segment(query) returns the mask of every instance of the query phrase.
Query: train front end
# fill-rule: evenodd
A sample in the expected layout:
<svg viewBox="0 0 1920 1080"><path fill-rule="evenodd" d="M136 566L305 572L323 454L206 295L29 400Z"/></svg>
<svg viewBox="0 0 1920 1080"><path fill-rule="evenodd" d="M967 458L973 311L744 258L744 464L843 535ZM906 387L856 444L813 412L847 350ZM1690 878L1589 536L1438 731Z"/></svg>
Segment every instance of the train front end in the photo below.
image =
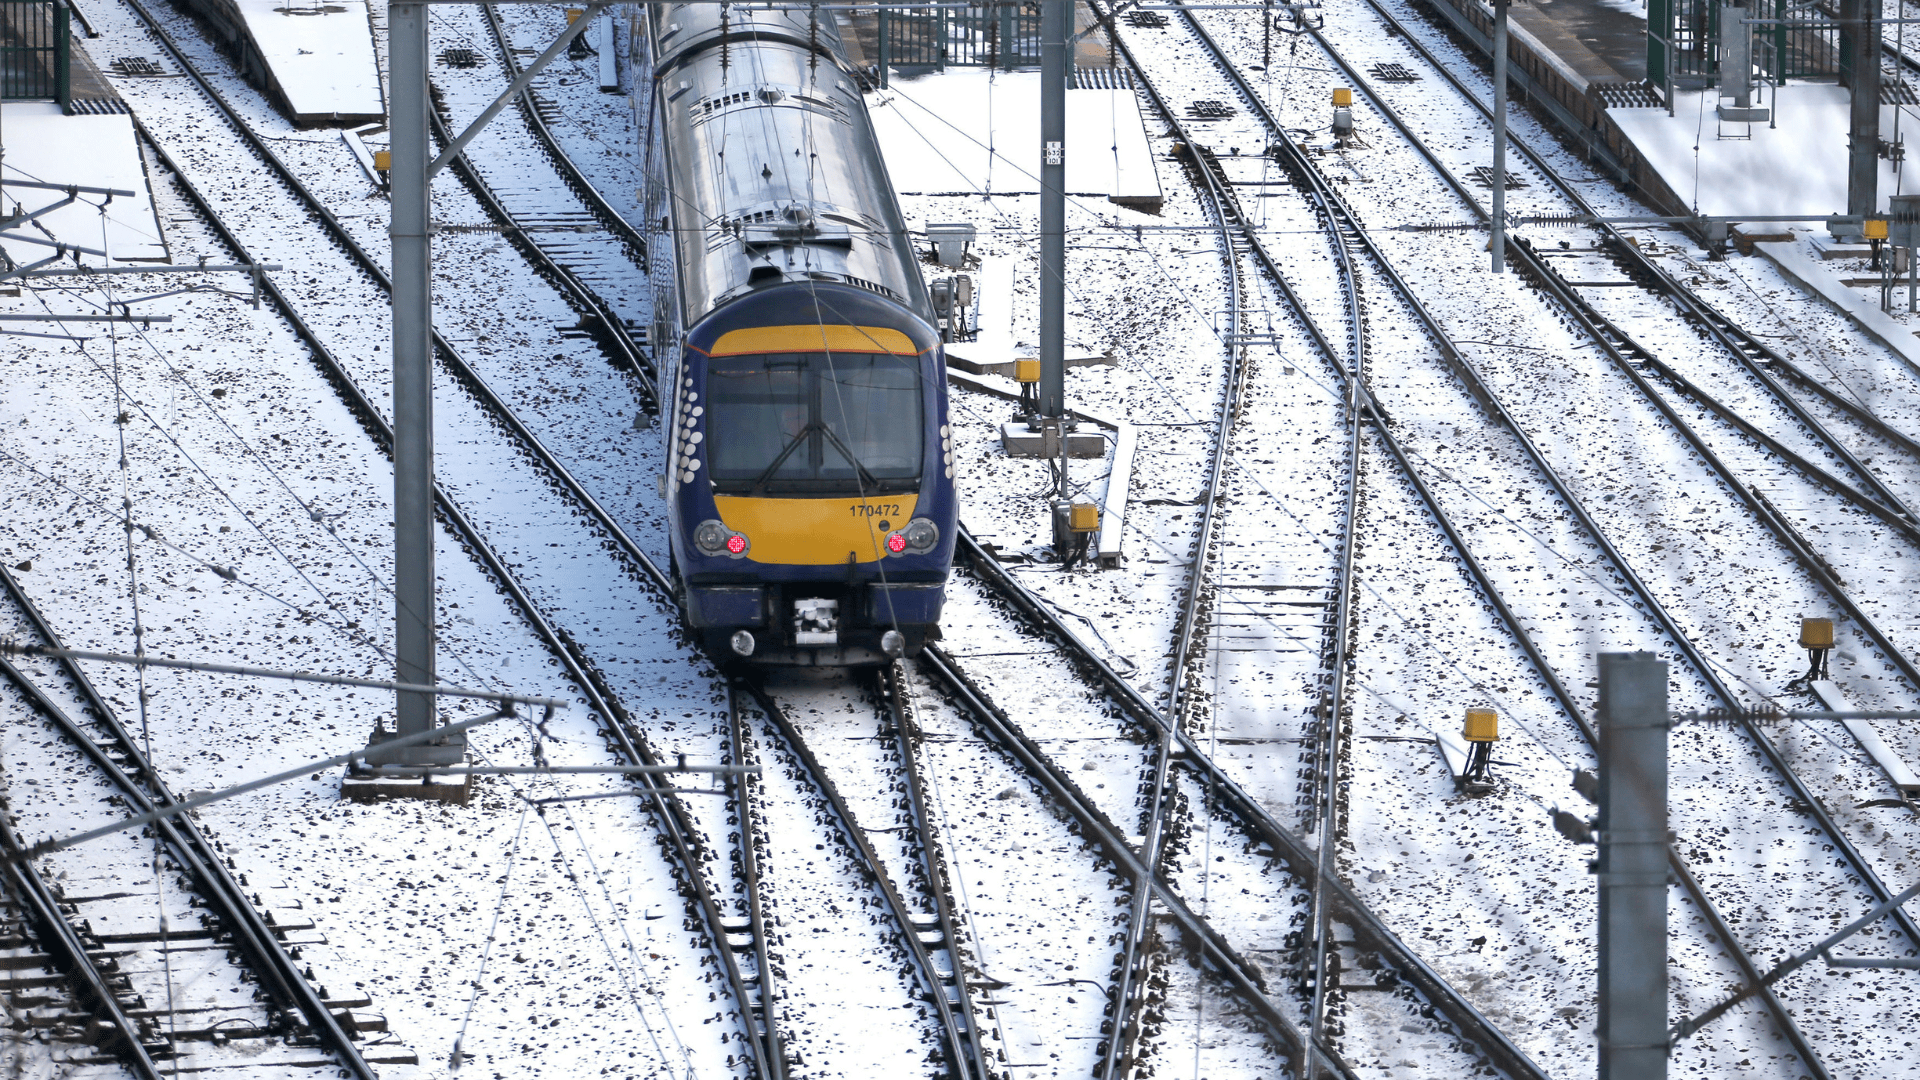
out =
<svg viewBox="0 0 1920 1080"><path fill-rule="evenodd" d="M672 438L673 545L689 623L713 651L762 663L835 666L874 663L917 652L939 621L955 539L956 517L951 437L938 339L932 328L894 304L851 287L823 282L811 287L778 289L739 301L689 333L676 392Z"/></svg>

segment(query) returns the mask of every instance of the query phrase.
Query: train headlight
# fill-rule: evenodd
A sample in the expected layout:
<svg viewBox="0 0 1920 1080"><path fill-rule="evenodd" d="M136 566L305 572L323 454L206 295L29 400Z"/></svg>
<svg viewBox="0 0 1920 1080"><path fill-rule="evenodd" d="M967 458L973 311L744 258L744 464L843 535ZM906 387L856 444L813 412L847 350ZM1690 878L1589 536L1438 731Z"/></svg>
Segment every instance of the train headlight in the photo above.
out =
<svg viewBox="0 0 1920 1080"><path fill-rule="evenodd" d="M700 523L693 532L693 540L696 547L702 552L709 555L719 555L727 551L730 537L730 532L723 523L717 520L708 520Z"/></svg>
<svg viewBox="0 0 1920 1080"><path fill-rule="evenodd" d="M925 553L930 551L937 545L940 535L937 525L929 519L917 518L911 521L907 527L898 534L903 538L905 549L918 553ZM901 549L893 548L896 552Z"/></svg>
<svg viewBox="0 0 1920 1080"><path fill-rule="evenodd" d="M886 537L885 544L888 551L893 554L899 554L905 551L908 545L904 534L900 532L893 532Z"/></svg>

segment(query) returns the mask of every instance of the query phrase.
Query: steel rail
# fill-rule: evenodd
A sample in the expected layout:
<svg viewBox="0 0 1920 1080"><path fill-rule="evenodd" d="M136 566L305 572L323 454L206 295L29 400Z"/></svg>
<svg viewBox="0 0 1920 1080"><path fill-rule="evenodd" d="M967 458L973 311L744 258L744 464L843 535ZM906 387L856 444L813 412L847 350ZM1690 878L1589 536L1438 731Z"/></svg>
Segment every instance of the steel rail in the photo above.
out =
<svg viewBox="0 0 1920 1080"><path fill-rule="evenodd" d="M252 904L197 825L189 816L156 821L152 827L174 860L196 881L196 891L219 917L277 1011L295 1011L351 1074L362 1080L377 1080L374 1070L284 946L274 928ZM122 792L136 813L145 814L178 801L76 660L63 658L57 662L88 711L107 731L113 745L131 763L132 775L110 756L104 746L64 712L55 708L48 715L68 739ZM44 642L57 649L62 640L6 567L0 565L0 585ZM284 1016L270 1016L270 1027L284 1022Z"/></svg>
<svg viewBox="0 0 1920 1080"><path fill-rule="evenodd" d="M1920 690L1920 674L1900 651L1891 646L1874 623L1857 607L1830 569L1755 488L1743 484L1701 438L1641 377L1624 357L1607 348L1599 328L1588 324L1589 332L1615 362L1616 367L1625 372L1725 485L1731 489L1812 579L1900 671L1912 687ZM1786 780L1797 799L1808 808L1852 872L1860 877L1877 902L1885 902L1893 895L1767 735L1755 724L1742 720L1741 725L1769 762ZM1731 709L1739 709L1739 699L1685 637L1678 639L1716 695ZM1567 284L1549 267L1540 267L1542 284L1562 300L1576 319L1581 319L1582 305ZM1920 949L1920 927L1902 907L1891 914L1913 946ZM1524 252L1527 246L1516 241L1512 249ZM1521 267L1533 265L1523 257ZM1664 605L1653 607L1664 614Z"/></svg>
<svg viewBox="0 0 1920 1080"><path fill-rule="evenodd" d="M1715 470L1722 480L1744 500L1752 511L1815 579L1852 615L1858 611L1820 560L1757 493L1740 484L1690 427L1684 423L1661 396L1653 392L1629 361L1611 348L1611 344L1597 326L1588 323L1589 333L1622 371L1637 384L1649 399ZM1890 894L1826 812L1824 805L1817 800L1774 746L1757 727L1749 723L1743 725L1769 762L1788 782L1796 797L1807 807L1828 837L1844 854L1843 861L1868 884L1870 892L1883 903ZM1592 524L1578 500L1560 488L1561 495L1570 509L1575 510L1594 537L1604 545L1617 570L1624 574L1661 624L1716 693L1731 707L1737 708L1738 701L1690 640L1680 632L1663 605L1657 602L1645 585ZM1336 51L1323 41L1322 46L1329 56L1339 62L1361 90L1399 129L1404 137L1425 155L1433 167L1459 190L1458 183L1399 121L1398 117ZM1522 266L1537 268L1544 284L1558 282L1558 298L1578 320L1582 308L1590 309L1555 272L1523 243L1515 243L1522 256ZM1824 1067L1797 1029L1783 1005L1768 994L1769 1009L1795 1044L1805 1049L1804 1059L1824 1076ZM1679 866L1681 879L1718 929L1726 925L1685 867ZM1884 643L1877 629L1861 615L1860 621L1883 651L1905 672L1913 670L1902 655ZM1735 949L1737 962L1750 977L1756 969L1741 943L1723 932L1723 938ZM1896 912L1910 941L1920 947L1920 935L1903 912ZM1383 266L1386 260L1376 249L1374 256ZM1249 93L1248 98L1264 111L1256 96ZM1670 851L1670 860L1678 865L1678 855ZM1581 721L1582 730L1591 734L1585 723ZM1913 679L1913 685L1920 688L1920 679ZM1543 470L1546 466L1542 457L1539 462ZM1395 24L1405 37L1405 29ZM1419 307L1408 292L1408 299ZM1572 715L1580 717L1576 708ZM1469 196L1469 205L1476 205Z"/></svg>
<svg viewBox="0 0 1920 1080"><path fill-rule="evenodd" d="M1367 937L1380 955L1393 959L1410 981L1514 1076L1544 1077L1540 1069L1442 978L1409 949L1333 874L1323 876L1305 844L1283 827L1221 771L1202 750L1182 733L1182 759L1205 778L1211 789L1227 792L1229 809L1305 880L1333 887L1339 905L1354 918L1357 937ZM1524 628L1514 616L1396 439L1382 410L1357 376L1364 342L1357 331L1351 343L1356 363L1350 367L1328 340L1256 234L1243 220L1239 221L1245 243L1326 358L1346 380L1355 415L1371 422L1463 561L1483 595L1510 628L1540 675L1557 687L1563 700L1572 700ZM985 554L963 530L961 540L977 570L1021 611L1083 661L1116 698L1131 705L1135 718L1152 728L1161 722L1144 698L1078 641L1043 604L1039 603ZM1358 280L1350 260L1352 246L1364 247L1369 239L1351 225L1351 216L1330 189L1313 187L1314 173L1306 169L1299 178L1326 223L1348 222L1334 243L1350 314L1356 322L1363 317ZM1163 115L1176 116L1117 34L1116 43ZM1459 368L1464 364L1449 340L1426 318L1444 354ZM1380 267L1420 317L1426 315L1388 266ZM1484 403L1497 404L1474 380L1468 383ZM1258 106L1258 100L1242 83L1241 90Z"/></svg>
<svg viewBox="0 0 1920 1080"><path fill-rule="evenodd" d="M588 697L589 704L609 719L616 753L637 764L657 767L660 762L631 716L568 635L552 626L478 531L436 481L435 496L440 509ZM668 782L648 774L635 784L650 794L670 860L680 865L712 946L726 965L726 932L718 904L703 871L702 847L690 816ZM556 483L585 510L672 604L671 583L646 554L486 384L467 368L468 385L549 472ZM374 279L387 287L385 275L217 92L137 0L127 0L143 16L154 35L256 152L317 216L332 223L331 234ZM312 352L319 367L336 385L377 443L390 450L393 433L372 402L271 278L264 277L261 287ZM135 118L136 127L215 231L242 262L253 262L247 249L163 147ZM743 1018L749 1016L750 995L734 968L727 983ZM758 1075L772 1078L767 1066Z"/></svg>
<svg viewBox="0 0 1920 1080"><path fill-rule="evenodd" d="M4 874L28 919L38 928L38 940L69 980L78 1000L117 1035L114 1046L125 1066L141 1080L162 1080L160 1070L148 1049L137 1022L130 1017L76 929L65 918L58 899L33 866L9 858ZM5 659L0 659L0 671L27 699L30 705L66 729L72 726L55 703L23 673ZM8 795L0 791L0 850L13 857L26 849L12 825Z"/></svg>
<svg viewBox="0 0 1920 1080"><path fill-rule="evenodd" d="M1605 226L1614 250L1635 261L1628 273L1655 280L1668 297L1681 305L1683 317L1701 326L1829 452L1835 455L1868 490L1843 482L1691 383L1647 348L1631 343L1639 359L1682 393L1705 406L1783 460L1793 470L1866 511L1920 544L1920 520L1879 478L1773 379L1772 375L1747 350L1762 350L1777 363L1786 363L1750 337L1734 338L1730 321L1713 313L1610 226ZM1470 189L1439 158L1344 56L1318 31L1308 31L1316 43L1454 193L1483 223L1491 219ZM1518 148L1580 212L1591 215L1593 210L1541 159L1522 143ZM1626 343L1633 340L1623 329L1587 305L1593 318ZM1531 249L1522 256L1536 271L1544 268L1544 261ZM1396 22L1392 25L1405 36L1405 28Z"/></svg>
<svg viewBox="0 0 1920 1080"><path fill-rule="evenodd" d="M316 197L189 59L165 29L152 16L141 0L125 0L142 18L153 35L255 155L320 222L325 232L381 290L391 293L392 283L386 271L350 234L320 198ZM431 333L436 351L449 368L520 440L523 448L553 475L553 479L585 508L658 585L667 580L570 473L437 329ZM262 287L277 292L269 278L262 278ZM208 205L205 210L211 221L217 217ZM223 229L223 234L233 244L238 241ZM281 298L284 312L294 310ZM160 143L149 134L148 141L157 147ZM318 338L302 335L312 345Z"/></svg>
<svg viewBox="0 0 1920 1080"><path fill-rule="evenodd" d="M1735 323L1675 279L1608 222L1593 223L1609 237L1611 252L1627 260L1629 276L1643 275L1738 357L1755 361L1749 368L1776 395L1781 393L1765 366L1775 367L1799 387L1845 413L1920 463L1920 442L1904 434L1867 409L1837 393ZM1492 111L1465 83L1453 69L1438 59L1380 0L1367 0L1368 5L1484 117L1491 119ZM1599 217L1581 193L1566 182L1524 138L1508 128L1509 145L1534 164L1553 187L1590 217ZM1920 62L1905 58L1907 66L1920 71ZM1852 468L1860 468L1850 455L1844 458ZM1910 367L1914 364L1897 352L1895 356ZM1867 481L1879 487L1876 478ZM1797 403L1786 404L1797 411Z"/></svg>
<svg viewBox="0 0 1920 1080"><path fill-rule="evenodd" d="M1404 944L1393 930L1336 874L1326 882L1334 904L1354 929L1356 940L1383 958L1468 1039L1477 1043L1511 1076L1546 1080L1546 1075L1435 970ZM1163 728L1162 714L1108 664L1084 645L1046 604L1017 581L962 526L956 548L976 575L1027 623L1056 641L1074 664L1082 669L1136 724L1157 736ZM1173 735L1179 749L1174 759L1210 787L1221 808L1241 824L1255 842L1266 845L1266 856L1279 861L1304 882L1315 881L1319 853L1298 835L1274 819L1268 810L1221 768L1190 735L1178 731ZM1162 901L1170 906L1171 889L1155 884ZM950 658L940 662L961 678Z"/></svg>
<svg viewBox="0 0 1920 1080"><path fill-rule="evenodd" d="M644 236L611 206L560 147L532 100L532 88L528 87L515 97L529 127L551 156L563 179L610 231L615 232L641 259L646 257L648 248ZM493 3L481 5L491 34L509 73L516 78L522 71Z"/></svg>
<svg viewBox="0 0 1920 1080"><path fill-rule="evenodd" d="M770 954L756 848L761 828L747 775L733 774L726 780L730 796L738 810L737 872L747 891L743 901L747 910L748 930L757 973L753 983L758 991L759 1011L743 1013L753 1045L758 1076L766 1080L786 1080L788 1063L775 1013L775 973ZM742 765L746 765L746 740L736 694L728 693L728 728L735 758ZM727 946L719 950L744 987L746 982L728 938Z"/></svg>
<svg viewBox="0 0 1920 1080"><path fill-rule="evenodd" d="M1550 481L1566 506L1572 511L1657 618L1661 626L1709 683L1732 707L1736 701L1689 638L1681 633L1669 614L1588 516L1583 506L1564 485L1517 423L1510 416L1435 320L1401 279L1363 230L1362 241L1371 258L1395 284L1403 299L1416 314L1435 341L1439 342L1455 369L1470 378L1476 394L1489 411L1499 416L1525 448L1535 464ZM1266 122L1269 130L1277 135L1298 172L1323 191L1328 202L1347 212L1344 204L1319 175L1317 170L1267 112L1262 102L1197 21L1189 14L1188 21L1202 38L1209 42L1214 55L1226 66L1242 93ZM1851 851L1851 846L1825 816L1824 808L1812 800L1794 773L1757 731L1748 725L1750 733L1763 744L1762 749L1794 787L1797 795L1814 808L1815 815L1822 819L1827 835L1844 849ZM1824 1067L1782 1003L1770 994L1764 1000L1779 1025L1819 1078L1826 1075ZM1677 875L1717 929L1727 925L1688 869L1682 865ZM1758 969L1737 938L1724 936L1743 972L1754 972ZM1549 680L1556 694L1586 732L1587 727L1570 695L1556 677ZM1357 73L1347 66L1347 72L1365 95L1379 107L1380 99ZM1331 58L1344 62L1339 54L1323 43L1322 47ZM1414 145L1424 150L1424 145L1401 129ZM1678 855L1669 849L1670 863L1679 863ZM1654 395L1655 403L1665 409L1665 402ZM1857 869L1864 869L1864 861L1854 863ZM1541 661L1541 672L1552 671ZM1631 365L1622 365L1634 376ZM1439 169L1438 163L1429 157L1429 162ZM1604 349L1607 342L1596 337ZM1667 408L1671 421L1678 421ZM1734 482L1735 490L1746 493ZM1521 631L1522 641L1530 637Z"/></svg>
<svg viewBox="0 0 1920 1080"><path fill-rule="evenodd" d="M837 837L858 859L863 875L879 890L900 929L900 941L911 958L939 1020L954 1080L987 1080L987 1061L979 1054L974 1032L968 1026L972 1011L960 1014L949 1001L929 950L917 933L911 912L857 820L796 727L761 682L742 677L729 684L731 688L744 688L788 745L841 823L843 837ZM964 975L958 963L957 945L948 941L955 964L954 974L961 986L964 1001Z"/></svg>
<svg viewBox="0 0 1920 1080"><path fill-rule="evenodd" d="M1874 502L1772 439L1679 374L1596 309L1522 238L1512 244L1522 269L1536 277L1544 291L1578 321L1614 364L1715 468L1717 472L1836 599L1848 616L1858 622L1916 690L1920 690L1920 672L1883 635L1849 598L1829 567L1776 514L1724 467L1700 437L1652 387L1637 367L1650 367L1679 390L1756 439L1815 484L1828 489L1920 543L1920 526L1891 507ZM1484 220L1487 216L1464 183L1453 174L1345 58L1315 31L1315 41L1448 186ZM1547 175L1559 179L1537 158L1534 163ZM1369 245L1376 260L1385 265L1385 255ZM1395 22L1403 37L1406 29ZM1729 708L1738 704L1729 697Z"/></svg>
<svg viewBox="0 0 1920 1080"><path fill-rule="evenodd" d="M1713 307L1676 279L1610 223L1598 222L1594 226L1607 235L1609 252L1626 260L1629 276L1645 277L1747 365L1776 396L1786 393L1774 383L1769 367L1776 368L1801 388L1840 410L1920 464L1920 442L1903 433L1867 409L1826 386ZM1464 98L1485 117L1491 120L1491 110L1450 67L1441 62L1380 0L1367 0L1368 5ZM1599 217L1583 195L1547 164L1546 159L1509 128L1509 144L1534 165L1556 190L1588 216ZM1866 467L1849 455L1841 458L1857 471ZM1907 58L1907 65L1920 71L1920 62ZM1866 480L1879 489L1877 477ZM1787 404L1798 413L1797 401ZM1889 505L1898 508L1903 504L1896 500ZM1378 95L1368 94L1379 104Z"/></svg>
<svg viewBox="0 0 1920 1080"><path fill-rule="evenodd" d="M1172 731L1180 727L1187 713L1186 686L1214 538L1219 496L1246 381L1245 349L1236 342L1242 306L1240 255L1229 221L1244 221L1237 204L1208 163L1190 149L1195 170L1207 194L1207 206L1223 248L1231 318L1219 422L1209 468L1195 548L1176 625L1164 721L1152 753L1149 804L1143 831L1142 861L1150 874L1159 875L1167 836L1168 789L1173 755ZM1112 1037L1103 1042L1097 1074L1102 1080L1113 1080L1131 1068L1142 1029L1140 1018L1147 1005L1150 958L1141 955L1151 915L1152 890L1136 881L1115 989L1108 1006L1115 1013ZM1136 72L1178 137L1191 148L1193 144L1184 127L1136 65ZM1356 444L1349 480L1357 481L1358 423L1354 424ZM1340 595L1346 595L1346 576L1341 574ZM1353 532L1351 515L1345 531L1350 542ZM1090 2L1091 11L1100 16L1098 2Z"/></svg>
<svg viewBox="0 0 1920 1080"><path fill-rule="evenodd" d="M1608 336L1610 332L1625 340L1624 333L1586 322L1589 336L1722 480L1849 616L1856 619L1879 649L1920 689L1920 676L1897 649L1891 647L1877 629L1852 602L1829 569L1747 485L1742 484L1697 433L1648 382ZM1862 878L1877 901L1884 902L1892 895L1771 742L1756 726L1743 725L1772 766L1780 771L1798 799L1805 803L1851 869ZM1738 699L1688 637L1684 635L1623 558L1615 566L1630 581L1714 691L1731 708L1738 708ZM1543 287L1577 320L1585 322L1582 312L1592 310L1527 244L1516 242L1512 247L1520 255L1519 266L1536 272ZM1311 163L1273 119L1241 75L1228 64L1229 73L1299 165L1318 177ZM1363 229L1360 233L1372 258L1389 274L1432 332L1444 340L1444 333L1400 279ZM1894 912L1915 948L1920 948L1920 928L1903 909ZM1357 87L1386 115L1393 115L1357 72L1347 69ZM1206 41L1213 40L1191 15L1187 20ZM1401 131L1419 150L1425 147L1402 127ZM1224 53L1214 44L1215 55L1225 62ZM1323 44L1329 56L1338 59L1338 54ZM1565 494L1570 508L1579 502Z"/></svg>
<svg viewBox="0 0 1920 1080"><path fill-rule="evenodd" d="M972 1001L962 960L958 924L952 901L952 888L930 810L931 805L916 762L915 750L921 739L921 729L908 703L901 661L895 660L880 671L879 689L893 727L907 783L909 810L922 855L916 868L925 874L925 890L932 904L957 996L956 1009L964 1026L974 1069L969 1080L987 1080L986 1066L990 1059L978 1024L979 1012Z"/></svg>
<svg viewBox="0 0 1920 1080"><path fill-rule="evenodd" d="M934 644L928 643L915 660L935 676L935 681L963 707L976 728L1011 757L1075 819L1084 834L1141 888L1150 889L1178 925L1192 939L1202 957L1215 968L1271 1032L1304 1061L1307 1055L1305 1035L1266 995L1261 970L1242 956L1202 917L1196 914L1169 884L1149 872L1141 856L1125 841L1125 835L1078 787L1073 780ZM1322 1050L1341 1076L1352 1080L1357 1075L1333 1048Z"/></svg>
<svg viewBox="0 0 1920 1080"><path fill-rule="evenodd" d="M479 203L527 259L600 326L599 342L615 366L629 370L641 384L644 406L657 413L660 406L656 370L627 332L625 326L578 275L552 257L510 211L482 175L465 149L449 162ZM441 145L450 143L453 136L439 107L428 109L432 135Z"/></svg>

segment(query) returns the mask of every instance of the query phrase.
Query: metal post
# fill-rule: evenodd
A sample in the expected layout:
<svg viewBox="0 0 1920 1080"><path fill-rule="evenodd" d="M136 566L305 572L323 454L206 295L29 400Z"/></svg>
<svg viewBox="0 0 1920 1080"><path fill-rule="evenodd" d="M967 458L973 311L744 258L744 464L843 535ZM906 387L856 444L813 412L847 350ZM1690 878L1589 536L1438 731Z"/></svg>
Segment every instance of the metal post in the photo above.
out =
<svg viewBox="0 0 1920 1080"><path fill-rule="evenodd" d="M1495 21L1493 41L1493 68L1494 90L1491 234L1491 266L1493 274L1505 273L1505 166L1507 142L1506 115L1507 111L1508 23L1510 0L1494 0Z"/></svg>
<svg viewBox="0 0 1920 1080"><path fill-rule="evenodd" d="M1041 169L1040 342L1041 379L1039 385L1039 411L1042 422L1058 429L1064 418L1064 283L1065 261L1064 211L1065 151L1065 101L1074 0L1041 0L1042 33L1041 50L1041 122L1043 149ZM1067 499L1065 437L1060 438L1060 480L1057 498Z"/></svg>
<svg viewBox="0 0 1920 1080"><path fill-rule="evenodd" d="M1848 197L1847 210L1848 215L1870 215L1876 211L1879 130L1880 24L1872 17L1878 13L1878 4L1862 0L1841 0L1841 73L1850 90L1851 103L1849 133Z"/></svg>
<svg viewBox="0 0 1920 1080"><path fill-rule="evenodd" d="M1651 653L1601 653L1599 710L1600 745L1598 842L1599 1080L1666 1080L1668 1051L1667 992L1667 712L1668 666Z"/></svg>
<svg viewBox="0 0 1920 1080"><path fill-rule="evenodd" d="M888 7L883 3L877 10L877 40L878 68L877 79L879 87L883 89L888 88L888 69L890 61Z"/></svg>
<svg viewBox="0 0 1920 1080"><path fill-rule="evenodd" d="M56 2L54 6L54 68L56 101L63 114L70 110L71 98L71 43L70 14L65 2Z"/></svg>
<svg viewBox="0 0 1920 1080"><path fill-rule="evenodd" d="M435 683L434 601L435 579L433 503L432 371L428 156L428 4L402 1L391 5L389 40L391 157L390 182L392 263L393 405L395 496L395 579L397 680L410 684ZM398 692L396 731L402 737L431 729L435 724L435 697L427 693ZM461 759L451 748L418 746L391 764L451 763Z"/></svg>
<svg viewBox="0 0 1920 1080"><path fill-rule="evenodd" d="M1648 31L1646 41L1646 71L1661 87L1664 94L1671 99L1671 83L1668 77L1667 54L1670 50L1672 0L1647 0Z"/></svg>
<svg viewBox="0 0 1920 1080"><path fill-rule="evenodd" d="M1005 70L1013 70L1017 65L1018 57L1016 56L1017 28L1019 15L1017 6L1011 3L1003 2L998 5L1000 56L1000 63Z"/></svg>

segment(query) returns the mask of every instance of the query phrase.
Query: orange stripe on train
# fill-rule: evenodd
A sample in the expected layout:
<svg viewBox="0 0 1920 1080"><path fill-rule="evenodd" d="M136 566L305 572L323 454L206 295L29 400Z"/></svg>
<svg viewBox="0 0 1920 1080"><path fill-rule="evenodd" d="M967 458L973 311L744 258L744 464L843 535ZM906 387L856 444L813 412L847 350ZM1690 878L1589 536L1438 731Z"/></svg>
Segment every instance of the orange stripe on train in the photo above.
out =
<svg viewBox="0 0 1920 1080"><path fill-rule="evenodd" d="M726 356L750 354L839 352L850 353L871 353L916 356L920 353L909 336L896 329L847 325L800 324L795 325L754 327L733 330L721 335L707 356Z"/></svg>

